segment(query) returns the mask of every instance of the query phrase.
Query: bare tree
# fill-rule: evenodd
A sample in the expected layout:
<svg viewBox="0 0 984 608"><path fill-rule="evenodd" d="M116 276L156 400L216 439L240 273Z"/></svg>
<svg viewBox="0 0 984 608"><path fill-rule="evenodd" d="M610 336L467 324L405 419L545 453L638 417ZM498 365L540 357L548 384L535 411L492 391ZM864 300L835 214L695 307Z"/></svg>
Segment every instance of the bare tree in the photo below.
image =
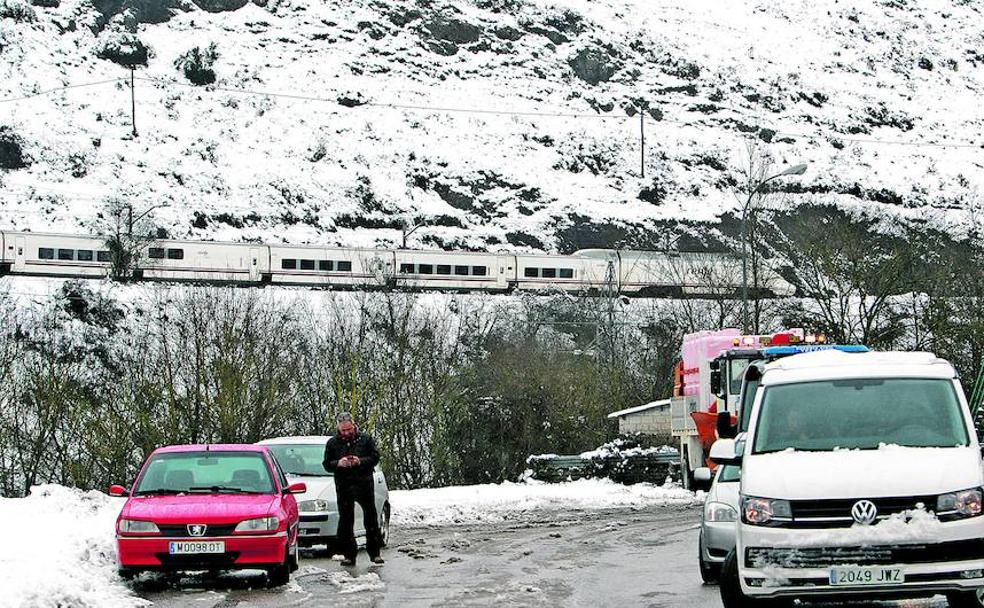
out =
<svg viewBox="0 0 984 608"><path fill-rule="evenodd" d="M107 202L101 214L101 232L105 235L107 248L110 253L111 268L110 275L114 280L127 281L133 279L147 250L155 242L156 228L152 215L153 211L167 205L158 205L140 209L135 209L132 203L114 198Z"/></svg>

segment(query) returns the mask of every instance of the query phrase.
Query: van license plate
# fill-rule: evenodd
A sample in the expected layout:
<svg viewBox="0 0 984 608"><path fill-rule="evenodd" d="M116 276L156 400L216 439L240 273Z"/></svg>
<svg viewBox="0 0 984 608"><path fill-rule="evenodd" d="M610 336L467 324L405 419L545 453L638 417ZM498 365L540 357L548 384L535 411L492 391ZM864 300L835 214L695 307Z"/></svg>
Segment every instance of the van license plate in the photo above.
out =
<svg viewBox="0 0 984 608"><path fill-rule="evenodd" d="M220 554L225 553L225 545L224 541L173 541L169 543L169 553L172 555L195 554Z"/></svg>
<svg viewBox="0 0 984 608"><path fill-rule="evenodd" d="M906 580L902 568L880 567L838 567L831 569L829 577L831 586L868 585L881 585L902 583Z"/></svg>

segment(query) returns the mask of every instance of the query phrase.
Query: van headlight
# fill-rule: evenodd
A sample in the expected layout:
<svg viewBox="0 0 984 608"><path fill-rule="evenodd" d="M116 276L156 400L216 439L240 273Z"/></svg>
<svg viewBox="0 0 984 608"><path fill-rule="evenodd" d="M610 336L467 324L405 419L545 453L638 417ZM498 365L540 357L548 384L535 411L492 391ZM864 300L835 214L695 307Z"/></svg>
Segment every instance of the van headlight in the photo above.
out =
<svg viewBox="0 0 984 608"><path fill-rule="evenodd" d="M244 532L248 533L265 532L275 532L279 526L279 519L274 516L246 520L239 523L235 528L235 532Z"/></svg>
<svg viewBox="0 0 984 608"><path fill-rule="evenodd" d="M792 520L792 512L790 503L785 500L750 497L742 497L742 521L747 524L764 526L775 525Z"/></svg>
<svg viewBox="0 0 984 608"><path fill-rule="evenodd" d="M298 508L301 513L317 513L329 511L329 501L322 499L317 499L313 500L298 501Z"/></svg>
<svg viewBox="0 0 984 608"><path fill-rule="evenodd" d="M941 495L937 499L936 511L938 516L945 516L972 517L981 515L982 511L982 499L984 496L980 487L962 491Z"/></svg>
<svg viewBox="0 0 984 608"><path fill-rule="evenodd" d="M160 534L159 528L154 522L126 519L120 519L117 527L119 534Z"/></svg>
<svg viewBox="0 0 984 608"><path fill-rule="evenodd" d="M719 502L710 502L706 504L704 509L705 521L712 522L733 522L737 521L737 511L730 505Z"/></svg>

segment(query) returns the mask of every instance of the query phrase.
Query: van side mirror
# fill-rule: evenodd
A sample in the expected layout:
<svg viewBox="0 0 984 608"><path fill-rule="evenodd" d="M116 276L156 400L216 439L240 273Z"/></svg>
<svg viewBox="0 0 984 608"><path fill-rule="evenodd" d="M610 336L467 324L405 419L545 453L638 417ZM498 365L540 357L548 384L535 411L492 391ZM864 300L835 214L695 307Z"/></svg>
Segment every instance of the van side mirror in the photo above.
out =
<svg viewBox="0 0 984 608"><path fill-rule="evenodd" d="M735 439L720 439L711 446L709 458L718 465L740 465L742 457L739 453Z"/></svg>
<svg viewBox="0 0 984 608"><path fill-rule="evenodd" d="M710 468L706 467L701 467L694 470L694 480L698 482L710 482L713 476L713 473Z"/></svg>
<svg viewBox="0 0 984 608"><path fill-rule="evenodd" d="M723 411L717 413L716 428L718 437L724 439L734 439L737 435L737 426L732 424L731 416L731 412L727 411Z"/></svg>
<svg viewBox="0 0 984 608"><path fill-rule="evenodd" d="M109 495L115 497L121 497L126 496L127 492L126 488L120 485L114 484L109 487Z"/></svg>

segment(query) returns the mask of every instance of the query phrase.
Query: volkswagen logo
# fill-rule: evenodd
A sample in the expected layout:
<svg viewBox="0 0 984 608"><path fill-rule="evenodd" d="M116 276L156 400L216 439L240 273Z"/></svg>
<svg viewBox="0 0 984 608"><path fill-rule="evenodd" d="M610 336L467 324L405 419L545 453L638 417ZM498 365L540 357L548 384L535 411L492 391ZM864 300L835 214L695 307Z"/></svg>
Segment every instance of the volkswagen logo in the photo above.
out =
<svg viewBox="0 0 984 608"><path fill-rule="evenodd" d="M206 532L207 526L203 524L188 524L187 527L188 534L193 537L200 537L204 536Z"/></svg>
<svg viewBox="0 0 984 608"><path fill-rule="evenodd" d="M868 500L860 500L854 504L851 510L851 514L853 518L858 524L869 525L876 520L878 511L876 505L872 502Z"/></svg>

